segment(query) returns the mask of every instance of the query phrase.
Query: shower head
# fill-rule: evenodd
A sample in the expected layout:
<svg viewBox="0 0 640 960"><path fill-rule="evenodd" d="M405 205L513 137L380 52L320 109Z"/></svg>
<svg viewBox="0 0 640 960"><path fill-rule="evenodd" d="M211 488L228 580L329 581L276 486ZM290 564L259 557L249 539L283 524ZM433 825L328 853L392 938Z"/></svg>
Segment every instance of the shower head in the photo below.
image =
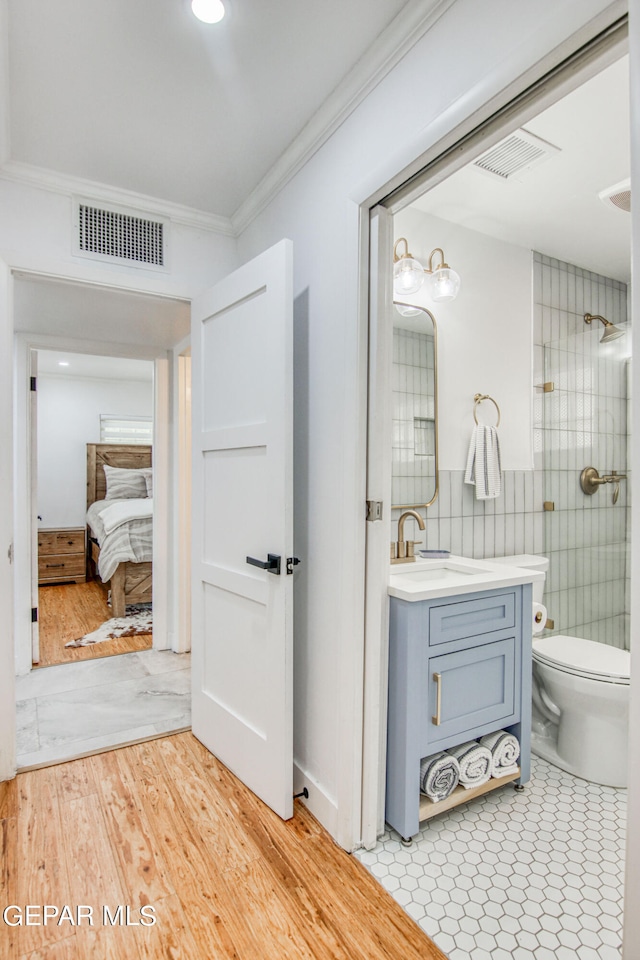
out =
<svg viewBox="0 0 640 960"><path fill-rule="evenodd" d="M604 324L605 329L600 340L601 343L606 343L624 336L625 330L617 327L600 315L592 315L587 312L584 316L585 323L590 324L592 320L599 320Z"/></svg>
<svg viewBox="0 0 640 960"><path fill-rule="evenodd" d="M600 340L600 343L606 343L624 336L625 332L624 330L612 324L610 324L605 330Z"/></svg>

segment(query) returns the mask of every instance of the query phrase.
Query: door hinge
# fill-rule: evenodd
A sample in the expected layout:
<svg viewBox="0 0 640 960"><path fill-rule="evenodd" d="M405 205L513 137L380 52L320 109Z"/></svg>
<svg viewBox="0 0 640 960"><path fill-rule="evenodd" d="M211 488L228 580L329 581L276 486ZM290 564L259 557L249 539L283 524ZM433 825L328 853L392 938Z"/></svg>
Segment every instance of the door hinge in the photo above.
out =
<svg viewBox="0 0 640 960"><path fill-rule="evenodd" d="M35 376L31 376L33 377L30 377L30 391L35 392L37 389L37 379Z"/></svg>
<svg viewBox="0 0 640 960"><path fill-rule="evenodd" d="M383 512L383 501L366 500L366 521L373 521L382 520Z"/></svg>
<svg viewBox="0 0 640 960"><path fill-rule="evenodd" d="M288 575L292 575L294 571L293 572L293 567L297 565L301 562L299 558L295 557L288 557L286 561L286 572Z"/></svg>
<svg viewBox="0 0 640 960"><path fill-rule="evenodd" d="M31 610L31 622L34 623L38 622L38 611L37 607L33 607Z"/></svg>

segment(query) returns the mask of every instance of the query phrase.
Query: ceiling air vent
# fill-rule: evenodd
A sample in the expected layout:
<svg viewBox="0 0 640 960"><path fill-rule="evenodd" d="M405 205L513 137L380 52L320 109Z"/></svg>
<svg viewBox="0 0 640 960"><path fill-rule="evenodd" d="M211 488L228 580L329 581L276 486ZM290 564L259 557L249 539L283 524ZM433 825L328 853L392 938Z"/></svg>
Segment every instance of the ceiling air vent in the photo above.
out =
<svg viewBox="0 0 640 960"><path fill-rule="evenodd" d="M522 128L512 134L495 145L475 160L472 165L481 171L503 181L508 181L512 179L521 179L522 174L529 171L560 151L559 148L537 137Z"/></svg>
<svg viewBox="0 0 640 960"><path fill-rule="evenodd" d="M627 179L603 191L598 194L599 198L606 206L616 208L630 213L631 205L631 200L630 179Z"/></svg>
<svg viewBox="0 0 640 960"><path fill-rule="evenodd" d="M139 212L116 207L106 208L82 201L76 201L75 208L74 254L94 259L114 261L144 268L163 270L167 269L167 245L169 221L162 218L152 219L142 216Z"/></svg>

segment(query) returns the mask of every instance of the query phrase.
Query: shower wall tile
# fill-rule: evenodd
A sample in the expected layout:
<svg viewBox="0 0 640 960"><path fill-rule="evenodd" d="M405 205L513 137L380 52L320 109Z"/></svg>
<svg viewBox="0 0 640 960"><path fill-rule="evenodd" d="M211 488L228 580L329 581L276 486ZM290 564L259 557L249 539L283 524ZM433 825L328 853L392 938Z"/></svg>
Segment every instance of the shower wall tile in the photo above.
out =
<svg viewBox="0 0 640 960"><path fill-rule="evenodd" d="M541 393L534 393L535 423L534 444L543 450L534 465L544 467L544 498L555 503L555 510L544 515L544 549L551 559L545 596L556 632L571 633L628 648L629 577L625 549L630 524L629 483L622 480L617 505L612 504L613 485L604 486L592 497L584 495L578 484L581 469L592 464L600 473L627 472L629 365L625 358L625 339L601 345L601 323L584 324L584 312L602 315L616 325L627 323L627 290L625 284L536 253L534 257L534 343L543 346L545 369L541 380L554 382L554 393L542 394L541 409L535 405Z"/></svg>

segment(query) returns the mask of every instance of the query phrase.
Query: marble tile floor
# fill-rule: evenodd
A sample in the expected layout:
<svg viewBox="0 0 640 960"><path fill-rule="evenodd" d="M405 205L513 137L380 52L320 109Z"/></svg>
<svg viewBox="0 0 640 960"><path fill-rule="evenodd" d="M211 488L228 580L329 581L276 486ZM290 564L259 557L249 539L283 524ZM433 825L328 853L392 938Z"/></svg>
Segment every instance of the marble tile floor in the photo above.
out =
<svg viewBox="0 0 640 960"><path fill-rule="evenodd" d="M190 654L176 654L169 651L146 650L138 652L41 668L16 679L18 770L24 770L72 759L115 747L191 728Z"/></svg>
<svg viewBox="0 0 640 960"><path fill-rule="evenodd" d="M372 851L358 850L357 856L451 960L620 960L627 790L604 787L577 778L538 758L532 757L532 779L522 794L508 785L426 822L410 847L403 847L397 834L389 828Z"/></svg>

